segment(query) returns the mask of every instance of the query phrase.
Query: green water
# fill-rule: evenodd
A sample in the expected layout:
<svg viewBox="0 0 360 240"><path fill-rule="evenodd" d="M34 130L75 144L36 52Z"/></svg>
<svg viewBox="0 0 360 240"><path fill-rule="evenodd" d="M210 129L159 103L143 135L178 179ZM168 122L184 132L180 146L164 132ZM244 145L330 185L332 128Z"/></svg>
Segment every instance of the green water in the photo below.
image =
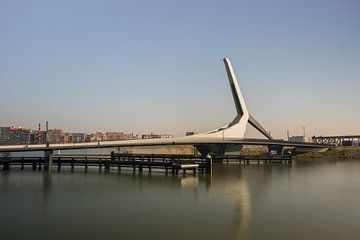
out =
<svg viewBox="0 0 360 240"><path fill-rule="evenodd" d="M360 161L341 160L335 161L320 160L299 162L292 165L254 165L246 166L235 164L215 164L213 175L193 175L166 176L162 173L152 173L134 174L130 171L100 173L95 169L85 173L81 167L72 172L64 168L60 173L55 170L50 174L37 170L13 168L9 171L0 171L0 239L143 239L324 239L360 239Z"/></svg>

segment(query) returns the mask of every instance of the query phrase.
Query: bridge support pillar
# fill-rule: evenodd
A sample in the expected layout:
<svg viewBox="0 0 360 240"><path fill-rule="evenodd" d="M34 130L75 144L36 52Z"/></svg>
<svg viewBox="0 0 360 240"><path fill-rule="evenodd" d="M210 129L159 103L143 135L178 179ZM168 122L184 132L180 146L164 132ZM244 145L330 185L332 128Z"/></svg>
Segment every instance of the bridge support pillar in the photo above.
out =
<svg viewBox="0 0 360 240"><path fill-rule="evenodd" d="M208 173L212 174L212 168L213 158L211 154L207 154L205 158L206 158L206 165L205 163L206 167L204 168L206 168L205 172Z"/></svg>
<svg viewBox="0 0 360 240"><path fill-rule="evenodd" d="M10 168L10 162L11 160L10 153L5 152L4 154L3 152L2 158L4 162L3 163L3 170L9 170Z"/></svg>
<svg viewBox="0 0 360 240"><path fill-rule="evenodd" d="M51 171L53 160L53 152L52 150L48 150L46 151L45 152L44 165L44 169L50 171Z"/></svg>
<svg viewBox="0 0 360 240"><path fill-rule="evenodd" d="M3 170L9 170L10 168L10 163L8 162L4 162L3 165Z"/></svg>
<svg viewBox="0 0 360 240"><path fill-rule="evenodd" d="M105 172L109 172L110 170L110 165L111 165L109 161L106 159L105 158L104 163Z"/></svg>

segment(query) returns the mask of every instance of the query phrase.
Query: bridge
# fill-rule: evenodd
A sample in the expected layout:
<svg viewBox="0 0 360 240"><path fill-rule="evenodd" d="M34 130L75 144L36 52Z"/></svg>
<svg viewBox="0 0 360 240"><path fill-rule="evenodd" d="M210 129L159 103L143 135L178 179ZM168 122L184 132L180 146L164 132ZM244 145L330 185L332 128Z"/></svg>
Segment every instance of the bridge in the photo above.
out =
<svg viewBox="0 0 360 240"><path fill-rule="evenodd" d="M360 135L342 135L338 136L317 136L319 137L313 136L312 139L314 143L323 144L328 144L332 145L341 146L345 145L346 142L352 142L356 141L356 142L360 143Z"/></svg>
<svg viewBox="0 0 360 240"><path fill-rule="evenodd" d="M326 144L312 143L300 143L274 139L264 127L257 121L253 115L249 113L242 94L235 74L229 59L223 59L225 66L235 106L236 110L236 115L234 119L224 126L219 128L202 133L184 137L179 137L163 139L149 139L99 142L68 144L50 144L22 145L0 146L0 152L44 151L47 161L52 161L52 155L54 150L62 150L77 149L126 147L147 146L182 145L193 145L203 156L211 154L212 155L223 156L227 153L231 152L238 151L245 145L260 145L267 146L270 153L275 154L282 155L285 148L289 148L299 153L311 151L315 151L328 148L330 145ZM263 135L265 139L244 138L247 124L251 125Z"/></svg>

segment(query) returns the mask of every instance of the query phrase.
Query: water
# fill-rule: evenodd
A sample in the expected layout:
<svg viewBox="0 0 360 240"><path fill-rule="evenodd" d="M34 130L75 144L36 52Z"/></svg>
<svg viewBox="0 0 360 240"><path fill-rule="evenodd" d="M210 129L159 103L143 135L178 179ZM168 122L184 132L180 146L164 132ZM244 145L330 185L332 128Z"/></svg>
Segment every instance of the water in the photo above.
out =
<svg viewBox="0 0 360 240"><path fill-rule="evenodd" d="M360 161L342 160L319 160L298 162L292 165L259 165L241 166L237 164L216 164L213 175L185 176L176 176L153 173L134 174L130 171L100 173L94 169L85 174L80 167L73 172L67 169L49 174L43 171L27 169L23 171L13 168L9 171L0 171L0 239L130 239L322 239L360 239Z"/></svg>

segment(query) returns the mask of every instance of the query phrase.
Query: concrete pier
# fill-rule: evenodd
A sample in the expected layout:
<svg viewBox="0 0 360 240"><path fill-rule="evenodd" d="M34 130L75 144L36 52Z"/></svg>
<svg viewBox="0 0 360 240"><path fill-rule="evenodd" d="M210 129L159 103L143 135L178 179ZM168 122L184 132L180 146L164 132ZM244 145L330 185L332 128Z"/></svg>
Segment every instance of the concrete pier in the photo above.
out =
<svg viewBox="0 0 360 240"><path fill-rule="evenodd" d="M44 164L44 169L50 171L51 171L51 168L53 164L53 151L51 150L47 150L49 151L45 151Z"/></svg>

